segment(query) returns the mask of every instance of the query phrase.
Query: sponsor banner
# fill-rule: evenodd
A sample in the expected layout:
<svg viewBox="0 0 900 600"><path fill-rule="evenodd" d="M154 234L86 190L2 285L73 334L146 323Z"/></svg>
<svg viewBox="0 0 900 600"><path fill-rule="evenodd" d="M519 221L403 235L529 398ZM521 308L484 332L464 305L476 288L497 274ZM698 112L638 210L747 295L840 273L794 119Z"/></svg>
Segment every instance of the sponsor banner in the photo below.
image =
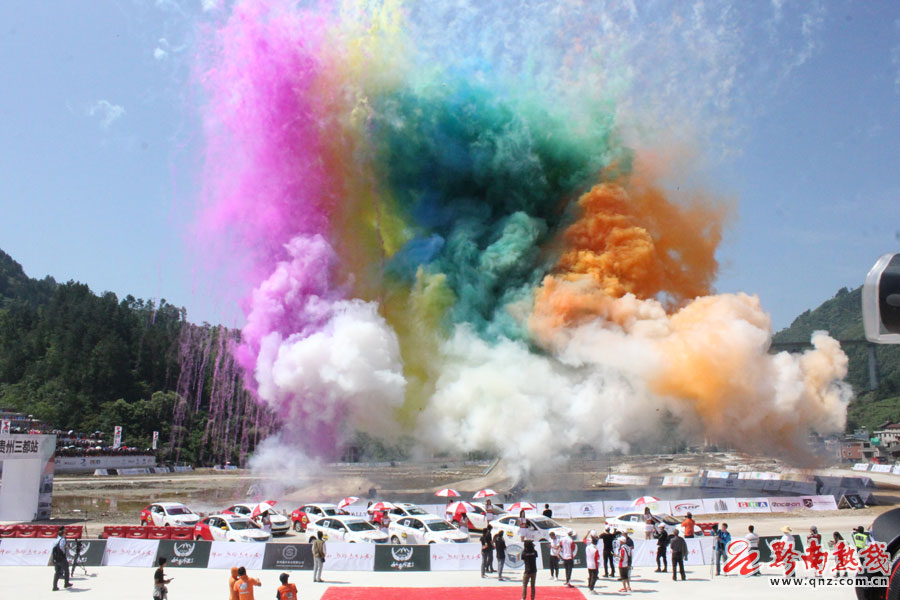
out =
<svg viewBox="0 0 900 600"><path fill-rule="evenodd" d="M603 502L597 501L599 502L582 502L570 503L569 511L572 518L576 519L581 518L598 518L605 515Z"/></svg>
<svg viewBox="0 0 900 600"><path fill-rule="evenodd" d="M768 500L770 512L790 512L798 510L812 508L800 497L770 497Z"/></svg>
<svg viewBox="0 0 900 600"><path fill-rule="evenodd" d="M428 545L407 545L379 544L374 546L374 571L429 571L431 567L431 552Z"/></svg>
<svg viewBox="0 0 900 600"><path fill-rule="evenodd" d="M106 566L151 567L157 555L159 540L149 540L122 538L107 538L102 564Z"/></svg>
<svg viewBox="0 0 900 600"><path fill-rule="evenodd" d="M894 474L900 474L900 465L894 465L891 470L891 473Z"/></svg>
<svg viewBox="0 0 900 600"><path fill-rule="evenodd" d="M2 419L4 420L0 420L0 435L10 434L11 424L11 420L7 419Z"/></svg>
<svg viewBox="0 0 900 600"><path fill-rule="evenodd" d="M609 474L606 478L606 483L620 485L643 486L649 485L650 481L650 477L646 476L615 474Z"/></svg>
<svg viewBox="0 0 900 600"><path fill-rule="evenodd" d="M751 471L749 472L742 472L738 474L738 479L761 480L781 480L781 474L773 472L763 472Z"/></svg>
<svg viewBox="0 0 900 600"><path fill-rule="evenodd" d="M662 487L668 487L691 486L696 484L695 477L687 475L670 475L663 478Z"/></svg>
<svg viewBox="0 0 900 600"><path fill-rule="evenodd" d="M229 569L235 566L243 566L249 570L262 568L264 556L267 544L256 542L211 542L207 569Z"/></svg>
<svg viewBox="0 0 900 600"><path fill-rule="evenodd" d="M167 567L192 568L206 568L209 562L211 542L186 540L160 540L155 565L160 557L165 557L167 561Z"/></svg>
<svg viewBox="0 0 900 600"><path fill-rule="evenodd" d="M106 545L106 540L98 540L83 539L79 540L68 540L66 547L66 553L70 565L75 564L75 560L77 555L77 566L99 566L102 564Z"/></svg>
<svg viewBox="0 0 900 600"><path fill-rule="evenodd" d="M0 544L0 566L47 566L50 560L51 550L55 542L55 539L15 538L4 538Z"/></svg>
<svg viewBox="0 0 900 600"><path fill-rule="evenodd" d="M572 516L570 503L551 503L549 505L554 519L569 519L573 518ZM543 512L543 502L539 506L541 512Z"/></svg>
<svg viewBox="0 0 900 600"><path fill-rule="evenodd" d="M868 471L870 465L867 463L857 463L852 466L852 470L857 471Z"/></svg>
<svg viewBox="0 0 900 600"><path fill-rule="evenodd" d="M701 514L703 509L703 499L686 499L684 500L676 500L670 501L671 514L674 516L684 516L689 512L696 514Z"/></svg>
<svg viewBox="0 0 900 600"><path fill-rule="evenodd" d="M114 441L113 448L117 449L121 447L122 437L122 426L115 426L114 431Z"/></svg>
<svg viewBox="0 0 900 600"><path fill-rule="evenodd" d="M603 501L603 514L607 517L616 517L629 512L633 512L636 510L631 501Z"/></svg>
<svg viewBox="0 0 900 600"><path fill-rule="evenodd" d="M848 508L853 509L859 509L867 507L863 498L859 494L844 494L838 503L838 509L844 509Z"/></svg>
<svg viewBox="0 0 900 600"><path fill-rule="evenodd" d="M715 560L714 547L715 539L706 535L705 537L686 539L688 550L688 555L685 561L685 565L693 565L714 564Z"/></svg>
<svg viewBox="0 0 900 600"><path fill-rule="evenodd" d="M266 545L263 561L263 569L279 570L283 571L288 570L313 570L313 561L312 548L311 544L291 544L271 543Z"/></svg>
<svg viewBox="0 0 900 600"><path fill-rule="evenodd" d="M772 544L781 540L781 536L762 536L759 540L760 564L770 563L773 560L774 554L772 550ZM793 535L794 543L794 550L798 552L802 552L804 548L801 539L800 535Z"/></svg>
<svg viewBox="0 0 900 600"><path fill-rule="evenodd" d="M704 498L702 501L703 506L702 510L698 511L702 514L717 514L739 512L737 503L734 498Z"/></svg>
<svg viewBox="0 0 900 600"><path fill-rule="evenodd" d="M713 538L689 538L685 540L688 551L685 561L685 566L699 566L710 563L714 558L712 551ZM633 567L656 567L657 540L633 539L634 543L633 558ZM671 549L667 549L667 557L670 567L672 563L671 556Z"/></svg>
<svg viewBox="0 0 900 600"><path fill-rule="evenodd" d="M174 466L173 469L174 472L191 472L193 471L193 467L188 465L189 466Z"/></svg>
<svg viewBox="0 0 900 600"><path fill-rule="evenodd" d="M360 543L326 542L326 558L324 566L324 570L345 571L374 571L375 544Z"/></svg>
<svg viewBox="0 0 900 600"><path fill-rule="evenodd" d="M465 570L476 571L480 570L482 557L481 552L481 547L479 543L451 543L447 544L430 544L428 547L430 551L430 565L431 571L458 571Z"/></svg>
<svg viewBox="0 0 900 600"><path fill-rule="evenodd" d="M884 464L873 464L870 469L871 472L882 473L887 473L891 472L892 466Z"/></svg>
<svg viewBox="0 0 900 600"><path fill-rule="evenodd" d="M828 495L817 495L815 496L811 496L803 497L804 504L808 503L807 508L811 508L813 510L837 510L837 503L835 500L834 496Z"/></svg>
<svg viewBox="0 0 900 600"><path fill-rule="evenodd" d="M117 475L131 475L150 474L150 468L121 468L117 469Z"/></svg>
<svg viewBox="0 0 900 600"><path fill-rule="evenodd" d="M773 512L770 506L768 498L762 497L758 497L756 498L742 498L734 499L736 506L736 512L743 513L766 513Z"/></svg>
<svg viewBox="0 0 900 600"><path fill-rule="evenodd" d="M153 431L152 442L152 448L153 450L157 450L158 440L159 436L159 432L157 431Z"/></svg>
<svg viewBox="0 0 900 600"><path fill-rule="evenodd" d="M524 562L521 557L523 549L523 543L520 541L507 542L505 569L512 570L519 570L524 568ZM539 571L543 569L545 564L549 565L549 560L545 563L543 557L545 551L545 547L547 548L546 552L549 553L549 544L541 543L535 547L538 550L537 567Z"/></svg>
<svg viewBox="0 0 900 600"><path fill-rule="evenodd" d="M726 479L730 478L731 473L728 471L715 471L709 470L711 471L706 471L706 477L709 479Z"/></svg>

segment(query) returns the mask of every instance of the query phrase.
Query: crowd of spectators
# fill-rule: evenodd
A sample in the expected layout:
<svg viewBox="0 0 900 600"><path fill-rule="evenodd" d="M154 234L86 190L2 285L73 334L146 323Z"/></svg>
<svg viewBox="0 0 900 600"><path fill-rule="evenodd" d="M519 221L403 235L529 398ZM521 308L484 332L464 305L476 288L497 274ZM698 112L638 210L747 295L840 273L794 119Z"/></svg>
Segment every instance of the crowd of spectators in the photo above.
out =
<svg viewBox="0 0 900 600"><path fill-rule="evenodd" d="M48 426L32 423L27 426L15 425L10 426L10 433L21 434L56 435L56 455L67 457L104 456L137 455L155 454L154 450L137 448L132 446L123 445L114 449L112 440L105 438L102 432L87 433L54 429Z"/></svg>

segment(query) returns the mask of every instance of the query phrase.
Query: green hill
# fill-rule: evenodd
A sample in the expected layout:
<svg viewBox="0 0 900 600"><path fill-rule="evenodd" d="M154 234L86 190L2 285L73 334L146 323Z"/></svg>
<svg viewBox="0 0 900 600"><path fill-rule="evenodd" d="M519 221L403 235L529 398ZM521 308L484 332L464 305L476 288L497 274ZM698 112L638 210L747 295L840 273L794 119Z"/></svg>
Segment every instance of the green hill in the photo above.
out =
<svg viewBox="0 0 900 600"><path fill-rule="evenodd" d="M878 386L874 389L869 389L868 356L870 344L861 343L841 344L850 360L848 379L856 395L848 411L848 430L852 431L859 427L867 427L870 431L885 421L900 422L900 345L873 345L877 364ZM808 342L812 333L817 330L824 330L840 341L865 340L861 309L861 287L851 291L843 288L833 297L814 310L805 312L798 316L791 325L774 336L774 344L785 343Z"/></svg>
<svg viewBox="0 0 900 600"><path fill-rule="evenodd" d="M33 307L47 303L52 295L57 285L54 279L48 276L42 280L36 280L27 276L19 263L13 260L11 256L0 250L0 309L8 308L17 303L24 303Z"/></svg>

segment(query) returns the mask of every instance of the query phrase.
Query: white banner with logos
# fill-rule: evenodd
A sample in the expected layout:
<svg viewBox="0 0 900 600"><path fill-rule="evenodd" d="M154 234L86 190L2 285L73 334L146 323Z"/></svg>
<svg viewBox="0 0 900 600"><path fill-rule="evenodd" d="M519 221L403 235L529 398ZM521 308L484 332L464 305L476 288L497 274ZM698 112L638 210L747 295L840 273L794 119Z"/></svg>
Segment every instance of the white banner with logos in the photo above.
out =
<svg viewBox="0 0 900 600"><path fill-rule="evenodd" d="M579 502L577 503L570 503L570 507L569 511L572 518L576 519L581 518L598 518L604 516L604 502Z"/></svg>
<svg viewBox="0 0 900 600"><path fill-rule="evenodd" d="M686 499L684 500L670 501L671 513L674 516L684 516L689 512L696 514L700 513L703 509L703 499Z"/></svg>
<svg viewBox="0 0 900 600"><path fill-rule="evenodd" d="M616 517L629 512L633 512L636 510L631 501L603 501L603 514L607 517Z"/></svg>
<svg viewBox="0 0 900 600"><path fill-rule="evenodd" d="M688 475L668 475L663 478L662 486L665 487L691 486L696 484L695 477Z"/></svg>
<svg viewBox="0 0 900 600"><path fill-rule="evenodd" d="M467 570L476 571L480 570L482 559L480 543L451 543L449 544L433 544L429 545L431 556L430 571L456 571Z"/></svg>
<svg viewBox="0 0 900 600"><path fill-rule="evenodd" d="M801 498L806 508L814 510L837 510L837 503L833 495L817 495L813 496L805 496Z"/></svg>
<svg viewBox="0 0 900 600"><path fill-rule="evenodd" d="M159 540L148 540L111 537L107 539L102 564L106 566L147 567L152 566L157 553Z"/></svg>
<svg viewBox="0 0 900 600"><path fill-rule="evenodd" d="M870 469L871 472L882 473L890 473L892 468L891 465L883 464L873 464Z"/></svg>
<svg viewBox="0 0 900 600"><path fill-rule="evenodd" d="M900 474L900 465L894 465L891 470L891 473L894 474Z"/></svg>
<svg viewBox="0 0 900 600"><path fill-rule="evenodd" d="M734 499L736 506L736 512L743 513L767 513L772 512L769 502L769 499L764 497L759 497L757 498L740 498Z"/></svg>
<svg viewBox="0 0 900 600"><path fill-rule="evenodd" d="M14 538L4 538L0 544L0 566L47 566L50 560L51 551L56 539Z"/></svg>
<svg viewBox="0 0 900 600"><path fill-rule="evenodd" d="M121 447L122 437L122 426L115 426L114 431L114 441L113 448L117 449Z"/></svg>
<svg viewBox="0 0 900 600"><path fill-rule="evenodd" d="M370 571L374 570L375 553L374 544L360 543L326 542L326 557L323 570L344 571Z"/></svg>
<svg viewBox="0 0 900 600"><path fill-rule="evenodd" d="M714 540L710 538L689 538L685 540L688 551L685 561L685 566L701 566L715 560L712 550ZM656 566L657 541L653 540L634 539L633 566L638 567L645 567ZM670 547L667 551L668 564L672 565Z"/></svg>
<svg viewBox="0 0 900 600"><path fill-rule="evenodd" d="M572 503L556 503L550 502L549 506L552 512L552 518L557 519L572 519L571 510ZM544 509L544 503L538 505L538 510L542 513Z"/></svg>
<svg viewBox="0 0 900 600"><path fill-rule="evenodd" d="M649 485L650 481L650 476L627 475L623 474L609 474L606 478L606 483L621 485L625 485L644 486Z"/></svg>
<svg viewBox="0 0 900 600"><path fill-rule="evenodd" d="M801 497L769 497L768 501L770 512L791 512L804 509L812 508L806 504Z"/></svg>
<svg viewBox="0 0 900 600"><path fill-rule="evenodd" d="M868 471L870 465L867 463L857 463L852 466L852 470L857 471Z"/></svg>
<svg viewBox="0 0 900 600"><path fill-rule="evenodd" d="M706 471L706 477L709 479L726 479L730 478L731 472L726 471L709 470L711 471Z"/></svg>
<svg viewBox="0 0 900 600"><path fill-rule="evenodd" d="M703 506L702 510L698 511L702 514L717 514L737 512L737 505L734 498L705 498L702 500Z"/></svg>
<svg viewBox="0 0 900 600"><path fill-rule="evenodd" d="M229 569L235 566L243 566L249 570L262 568L266 544L257 542L212 542L210 549L208 568L213 569Z"/></svg>
<svg viewBox="0 0 900 600"><path fill-rule="evenodd" d="M0 435L5 435L11 433L11 421L8 419L0 420Z"/></svg>

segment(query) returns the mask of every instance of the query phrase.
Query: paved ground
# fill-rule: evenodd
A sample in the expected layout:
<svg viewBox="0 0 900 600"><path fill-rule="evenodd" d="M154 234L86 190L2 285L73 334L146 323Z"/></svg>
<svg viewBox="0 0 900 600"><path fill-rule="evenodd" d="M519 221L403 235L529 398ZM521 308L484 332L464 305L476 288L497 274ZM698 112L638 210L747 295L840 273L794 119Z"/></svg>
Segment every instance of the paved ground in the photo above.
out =
<svg viewBox="0 0 900 600"><path fill-rule="evenodd" d="M458 589L460 598L491 598L514 600L521 597L521 589L513 582L498 582L496 578L480 579L478 572L382 573L360 572L326 572L322 584L311 583L311 571L295 572L291 574L303 600L331 600L358 598L411 600L427 597L421 589L405 592L396 588L433 588L435 598L447 598L447 588ZM809 587L787 589L770 587L769 577L710 577L710 567L688 569L688 582L673 582L668 575L654 573L652 568L638 568L632 581L635 597L686 598L693 600L755 600L760 598L823 599L847 599L856 597L852 588L829 587L816 589ZM57 599L72 595L93 600L151 600L153 568L101 567L88 569L90 577L78 576L73 581L75 587L67 591L51 592L53 571L51 567L2 567L0 571L0 598ZM225 570L170 569L169 575L174 576L169 595L171 600L225 599L228 575ZM268 600L273 597L278 584L276 571L259 571L251 574L261 579L264 586L256 589L256 598ZM562 586L543 572L538 575L538 598L569 598L568 594L549 594L548 588L558 589ZM597 587L601 595L624 597L617 581L601 579ZM572 580L585 597L591 597L586 589L586 572L581 568ZM383 588L380 595L359 588Z"/></svg>

